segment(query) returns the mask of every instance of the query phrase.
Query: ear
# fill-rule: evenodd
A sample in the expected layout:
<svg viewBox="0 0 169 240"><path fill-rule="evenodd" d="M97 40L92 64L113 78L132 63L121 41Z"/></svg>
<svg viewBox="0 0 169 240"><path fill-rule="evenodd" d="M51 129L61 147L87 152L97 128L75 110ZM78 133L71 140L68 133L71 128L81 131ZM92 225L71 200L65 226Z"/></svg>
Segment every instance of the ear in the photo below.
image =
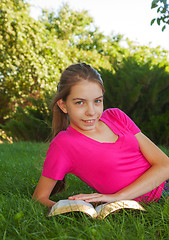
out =
<svg viewBox="0 0 169 240"><path fill-rule="evenodd" d="M66 114L67 113L67 109L66 106L65 101L64 101L61 99L60 98L57 102L58 107Z"/></svg>

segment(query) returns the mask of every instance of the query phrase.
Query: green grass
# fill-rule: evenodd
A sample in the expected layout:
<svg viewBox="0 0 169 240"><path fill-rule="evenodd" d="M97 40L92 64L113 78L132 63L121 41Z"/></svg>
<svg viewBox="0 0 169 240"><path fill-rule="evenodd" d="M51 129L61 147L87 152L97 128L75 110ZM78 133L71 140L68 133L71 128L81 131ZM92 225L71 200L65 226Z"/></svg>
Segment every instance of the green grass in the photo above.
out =
<svg viewBox="0 0 169 240"><path fill-rule="evenodd" d="M108 240L112 239L123 240L133 240L137 239L140 240L145 239L149 240L158 239L169 239L169 203L164 199L158 203L154 203L146 207L147 212L127 211L124 210L108 216L106 219L102 220L93 219L83 214L70 214L57 216L49 218L46 217L47 212L47 208L30 200L41 173L43 163L48 145L43 143L18 142L13 144L0 144L0 167L1 171L0 178L0 240L24 240L28 239L33 240L75 239L82 240L90 239L97 240ZM67 179L67 190L59 195L52 197L56 201L65 198L74 193L84 192L87 193L93 190L73 175L69 175ZM169 150L162 148L168 154L169 154Z"/></svg>

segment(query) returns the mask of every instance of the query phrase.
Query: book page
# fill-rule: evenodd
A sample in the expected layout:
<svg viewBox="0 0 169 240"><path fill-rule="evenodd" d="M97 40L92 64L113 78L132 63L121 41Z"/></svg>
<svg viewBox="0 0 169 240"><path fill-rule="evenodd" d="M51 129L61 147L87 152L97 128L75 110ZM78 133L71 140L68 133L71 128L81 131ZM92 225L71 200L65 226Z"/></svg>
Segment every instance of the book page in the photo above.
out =
<svg viewBox="0 0 169 240"><path fill-rule="evenodd" d="M104 203L106 204L101 204L96 207L95 209L97 213L98 216L100 212L108 203Z"/></svg>
<svg viewBox="0 0 169 240"><path fill-rule="evenodd" d="M96 217L97 215L96 211L93 206L93 205L84 201L80 200L71 200L65 199L67 200L61 200L56 203L52 208L48 216L52 216L68 212L76 211L80 211L85 213L93 217Z"/></svg>
<svg viewBox="0 0 169 240"><path fill-rule="evenodd" d="M114 212L120 209L126 208L131 209L136 209L144 211L146 210L137 202L133 200L123 200L121 201L110 203L108 203L100 205L96 208L97 213L99 216L99 218L104 218L112 212Z"/></svg>

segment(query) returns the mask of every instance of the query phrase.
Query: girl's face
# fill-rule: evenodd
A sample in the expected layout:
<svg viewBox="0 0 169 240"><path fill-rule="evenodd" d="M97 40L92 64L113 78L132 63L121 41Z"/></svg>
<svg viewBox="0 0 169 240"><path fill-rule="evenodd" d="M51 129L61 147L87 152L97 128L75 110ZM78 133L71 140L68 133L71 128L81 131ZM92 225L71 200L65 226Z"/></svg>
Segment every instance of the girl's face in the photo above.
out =
<svg viewBox="0 0 169 240"><path fill-rule="evenodd" d="M58 104L64 113L67 113L69 117L71 127L82 133L88 131L94 131L97 126L98 123L103 111L103 93L101 88L99 84L94 82L86 81L81 81L72 87L70 93L65 102L62 99L58 101Z"/></svg>

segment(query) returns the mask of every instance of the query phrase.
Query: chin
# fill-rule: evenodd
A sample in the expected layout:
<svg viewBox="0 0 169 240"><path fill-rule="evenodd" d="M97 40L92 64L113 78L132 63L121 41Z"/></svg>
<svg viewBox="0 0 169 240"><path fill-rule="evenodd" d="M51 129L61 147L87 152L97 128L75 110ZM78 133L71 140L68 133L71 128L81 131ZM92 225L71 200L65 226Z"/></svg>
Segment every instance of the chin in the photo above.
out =
<svg viewBox="0 0 169 240"><path fill-rule="evenodd" d="M95 126L91 127L85 127L84 126L83 131L93 131L95 128Z"/></svg>

